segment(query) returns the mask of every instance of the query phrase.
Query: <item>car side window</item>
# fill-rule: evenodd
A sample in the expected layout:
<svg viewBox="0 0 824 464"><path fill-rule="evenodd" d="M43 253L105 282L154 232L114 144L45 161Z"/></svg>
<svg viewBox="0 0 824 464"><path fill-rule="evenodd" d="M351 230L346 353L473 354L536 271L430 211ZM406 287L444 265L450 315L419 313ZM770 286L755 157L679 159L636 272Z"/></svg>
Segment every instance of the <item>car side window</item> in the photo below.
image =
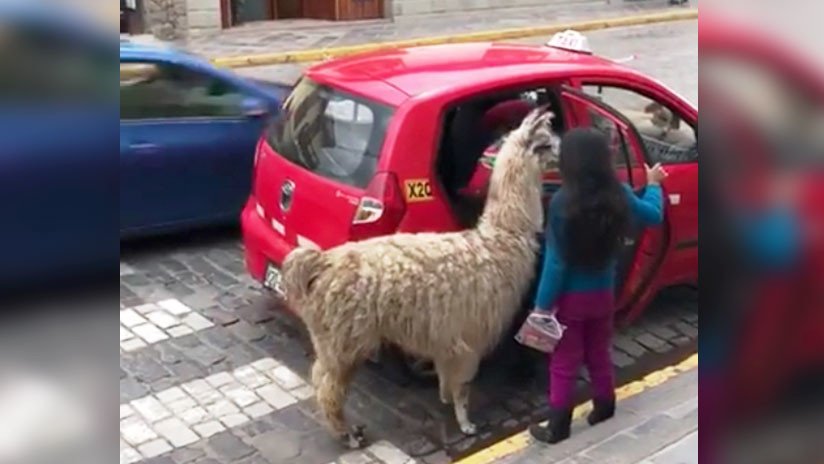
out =
<svg viewBox="0 0 824 464"><path fill-rule="evenodd" d="M600 130L606 135L609 141L613 156L615 167L621 169L625 169L628 167L638 167L638 162L635 156L630 155L627 146L626 141L621 131L617 126L615 122L592 108L589 108L588 111L592 127Z"/></svg>
<svg viewBox="0 0 824 464"><path fill-rule="evenodd" d="M120 69L120 96L121 120L188 118L217 117L237 117L242 115L244 95L239 89L229 83L178 65L156 62L122 62Z"/></svg>
<svg viewBox="0 0 824 464"><path fill-rule="evenodd" d="M611 86L593 85L583 85L584 92L621 112L634 126L640 135L647 153L652 163L670 164L693 163L698 161L697 140L695 129L683 121L671 110L662 104L646 96L629 89Z"/></svg>
<svg viewBox="0 0 824 464"><path fill-rule="evenodd" d="M614 121L594 108L589 107L587 110L592 127L598 129L606 135L612 153L614 165L619 178L623 182L633 184L630 173L631 169L637 167L638 163L634 154L630 152L623 132Z"/></svg>

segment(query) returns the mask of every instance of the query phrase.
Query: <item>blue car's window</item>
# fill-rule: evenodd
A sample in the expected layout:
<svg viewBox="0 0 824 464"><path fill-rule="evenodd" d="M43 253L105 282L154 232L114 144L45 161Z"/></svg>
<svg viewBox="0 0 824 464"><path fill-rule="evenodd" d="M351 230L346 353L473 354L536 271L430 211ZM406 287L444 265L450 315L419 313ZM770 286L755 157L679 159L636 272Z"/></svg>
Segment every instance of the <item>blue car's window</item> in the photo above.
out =
<svg viewBox="0 0 824 464"><path fill-rule="evenodd" d="M308 79L303 79L295 88L285 103L283 117L274 119L267 132L267 140L270 146L283 157L319 175L350 185L365 188L373 176L388 124L393 112L389 107L340 92L328 87L319 85Z"/></svg>
<svg viewBox="0 0 824 464"><path fill-rule="evenodd" d="M234 86L222 80L175 65L164 63L142 62L121 62L120 75L120 99L121 119L155 119L205 117L234 117L243 115L244 94Z"/></svg>

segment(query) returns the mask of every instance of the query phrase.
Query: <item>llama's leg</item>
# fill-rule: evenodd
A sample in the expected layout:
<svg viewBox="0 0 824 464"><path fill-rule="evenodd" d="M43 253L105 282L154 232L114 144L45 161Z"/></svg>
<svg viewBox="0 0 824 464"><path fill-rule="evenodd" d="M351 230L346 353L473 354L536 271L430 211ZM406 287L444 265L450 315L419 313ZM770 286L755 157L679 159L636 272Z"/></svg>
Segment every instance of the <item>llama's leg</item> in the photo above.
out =
<svg viewBox="0 0 824 464"><path fill-rule="evenodd" d="M443 360L437 359L434 362L439 382L439 389L440 401L444 404L452 404L452 397L450 389L450 375L447 362Z"/></svg>
<svg viewBox="0 0 824 464"><path fill-rule="evenodd" d="M310 330L309 333L314 354L315 360L310 371L310 380L313 386L317 389L320 383L324 369L321 363L320 354L325 347L318 343L318 339L315 335L314 331Z"/></svg>
<svg viewBox="0 0 824 464"><path fill-rule="evenodd" d="M476 425L469 420L468 407L469 400L470 384L477 372L480 363L480 359L473 355L457 359L452 363L450 363L450 368L453 369L450 373L450 385L456 419L462 432L468 435L473 435L478 432Z"/></svg>
<svg viewBox="0 0 824 464"><path fill-rule="evenodd" d="M318 360L313 367L313 380L317 379L316 390L316 395L318 403L325 416L328 427L333 434L341 439L345 445L353 449L361 448L366 444L361 428L350 430L344 416L344 406L348 387L355 366L342 364L338 361Z"/></svg>
<svg viewBox="0 0 824 464"><path fill-rule="evenodd" d="M342 436L346 431L346 426L342 412L345 399L345 388L339 366L329 366L319 358L315 361L312 371L312 379L315 385L317 402L326 419L327 425L332 433L338 436Z"/></svg>
<svg viewBox="0 0 824 464"><path fill-rule="evenodd" d="M310 380L312 384L316 389L319 387L324 371L319 359L316 359L312 365L310 373Z"/></svg>
<svg viewBox="0 0 824 464"><path fill-rule="evenodd" d="M357 449L365 447L367 443L364 433L365 425L361 424L355 424L349 428L349 430L343 438L344 443L350 448ZM357 363L351 365L343 371L342 383L344 386L344 398L348 388L352 381L357 365L362 362L362 360ZM343 408L340 412L342 419L343 417Z"/></svg>

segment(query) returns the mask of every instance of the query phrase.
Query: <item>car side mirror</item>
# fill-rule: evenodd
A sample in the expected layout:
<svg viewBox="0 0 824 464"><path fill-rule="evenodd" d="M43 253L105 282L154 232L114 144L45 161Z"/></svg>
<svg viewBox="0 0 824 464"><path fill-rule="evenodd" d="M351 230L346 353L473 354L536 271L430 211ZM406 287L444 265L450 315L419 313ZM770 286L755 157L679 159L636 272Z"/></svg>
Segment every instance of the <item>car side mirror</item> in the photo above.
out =
<svg viewBox="0 0 824 464"><path fill-rule="evenodd" d="M265 116L269 114L270 110L267 104L264 100L257 98L245 98L241 105L243 114L247 117L253 118Z"/></svg>

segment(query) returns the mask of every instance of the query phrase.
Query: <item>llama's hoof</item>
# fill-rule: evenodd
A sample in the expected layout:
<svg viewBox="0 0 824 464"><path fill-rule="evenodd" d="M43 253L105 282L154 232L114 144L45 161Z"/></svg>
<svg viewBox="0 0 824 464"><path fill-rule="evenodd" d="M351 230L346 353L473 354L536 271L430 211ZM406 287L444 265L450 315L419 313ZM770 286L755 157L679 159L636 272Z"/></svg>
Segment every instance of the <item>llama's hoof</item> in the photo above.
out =
<svg viewBox="0 0 824 464"><path fill-rule="evenodd" d="M351 449L360 449L366 447L366 439L364 433L364 426L361 425L353 427L352 431L347 433L343 435L342 440L347 447Z"/></svg>
<svg viewBox="0 0 824 464"><path fill-rule="evenodd" d="M440 396L440 400L442 404L447 405L453 404L452 403L451 398L443 396Z"/></svg>
<svg viewBox="0 0 824 464"><path fill-rule="evenodd" d="M460 424L460 428L462 432L466 435L473 435L477 434L477 427L474 423L468 422L464 424Z"/></svg>

